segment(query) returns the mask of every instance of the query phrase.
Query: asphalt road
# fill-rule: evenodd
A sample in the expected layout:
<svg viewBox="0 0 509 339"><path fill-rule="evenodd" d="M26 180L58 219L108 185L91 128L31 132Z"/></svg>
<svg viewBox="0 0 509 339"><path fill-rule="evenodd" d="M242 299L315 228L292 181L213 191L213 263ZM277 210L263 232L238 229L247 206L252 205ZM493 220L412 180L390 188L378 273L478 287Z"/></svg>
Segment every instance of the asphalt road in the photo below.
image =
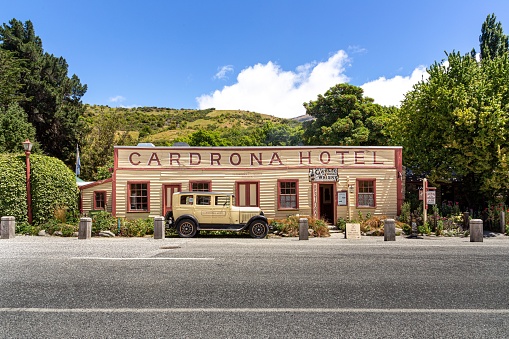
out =
<svg viewBox="0 0 509 339"><path fill-rule="evenodd" d="M229 237L168 238L161 241L147 238L78 240L74 238L40 237L19 237L9 240L0 240L0 338L216 338L452 338L508 338L509 331L509 237L488 238L481 243L470 243L468 238L440 238L408 239L398 236L396 242L384 242L382 237L364 237L360 240L349 240L336 237L300 241L296 238L255 239L233 236Z"/></svg>

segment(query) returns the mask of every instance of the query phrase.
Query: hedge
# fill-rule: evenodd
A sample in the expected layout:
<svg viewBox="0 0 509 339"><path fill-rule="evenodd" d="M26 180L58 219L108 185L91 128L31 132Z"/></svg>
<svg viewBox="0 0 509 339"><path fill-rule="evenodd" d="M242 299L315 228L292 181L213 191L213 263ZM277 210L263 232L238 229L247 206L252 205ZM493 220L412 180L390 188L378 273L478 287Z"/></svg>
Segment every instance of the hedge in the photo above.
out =
<svg viewBox="0 0 509 339"><path fill-rule="evenodd" d="M68 215L76 215L78 211L78 200L79 192L76 182L75 174L59 159L33 153L30 157L31 170L32 214L34 224L42 224L55 218L55 210L66 210ZM26 172L25 155L7 154L0 154L0 216L10 215L15 217L17 222L27 221Z"/></svg>

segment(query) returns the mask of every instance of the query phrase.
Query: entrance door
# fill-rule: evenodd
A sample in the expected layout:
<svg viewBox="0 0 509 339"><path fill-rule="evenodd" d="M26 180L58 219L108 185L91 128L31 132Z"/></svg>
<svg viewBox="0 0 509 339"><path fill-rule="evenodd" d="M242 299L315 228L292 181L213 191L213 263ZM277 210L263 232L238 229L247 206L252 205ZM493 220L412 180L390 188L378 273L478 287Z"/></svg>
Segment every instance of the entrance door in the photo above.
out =
<svg viewBox="0 0 509 339"><path fill-rule="evenodd" d="M319 212L320 218L326 220L328 223L335 224L334 215L335 215L334 210L335 203L334 184L319 184L319 195L318 199L319 205Z"/></svg>
<svg viewBox="0 0 509 339"><path fill-rule="evenodd" d="M173 193L180 192L181 190L181 184L163 184L163 216L167 216L165 215L170 211L172 211L172 197Z"/></svg>

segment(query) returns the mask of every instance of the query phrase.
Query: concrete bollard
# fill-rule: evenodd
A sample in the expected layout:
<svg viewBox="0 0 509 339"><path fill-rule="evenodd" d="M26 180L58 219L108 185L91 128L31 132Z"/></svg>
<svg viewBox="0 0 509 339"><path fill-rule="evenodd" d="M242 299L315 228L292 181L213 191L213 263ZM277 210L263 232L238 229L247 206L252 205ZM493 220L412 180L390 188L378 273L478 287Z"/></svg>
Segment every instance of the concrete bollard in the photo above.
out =
<svg viewBox="0 0 509 339"><path fill-rule="evenodd" d="M165 237L164 217L160 216L154 218L154 239L164 239Z"/></svg>
<svg viewBox="0 0 509 339"><path fill-rule="evenodd" d="M92 219L90 218L81 218L79 224L78 239L91 239L92 223Z"/></svg>
<svg viewBox="0 0 509 339"><path fill-rule="evenodd" d="M470 228L470 241L473 242L483 242L483 221L480 219L472 219L469 224Z"/></svg>
<svg viewBox="0 0 509 339"><path fill-rule="evenodd" d="M300 218L299 221L299 240L308 240L309 238L309 232L308 219L306 218Z"/></svg>
<svg viewBox="0 0 509 339"><path fill-rule="evenodd" d="M396 239L395 224L395 220L393 219L386 219L384 222L384 241L395 241Z"/></svg>
<svg viewBox="0 0 509 339"><path fill-rule="evenodd" d="M4 216L0 218L2 219L1 220L0 239L11 239L15 237L15 217L13 216Z"/></svg>

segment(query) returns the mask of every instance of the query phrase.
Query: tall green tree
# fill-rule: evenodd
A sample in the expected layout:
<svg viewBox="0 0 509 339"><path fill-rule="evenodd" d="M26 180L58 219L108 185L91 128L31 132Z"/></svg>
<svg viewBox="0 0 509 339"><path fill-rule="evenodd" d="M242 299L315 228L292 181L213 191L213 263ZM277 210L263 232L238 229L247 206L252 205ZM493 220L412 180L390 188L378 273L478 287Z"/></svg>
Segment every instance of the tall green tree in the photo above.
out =
<svg viewBox="0 0 509 339"><path fill-rule="evenodd" d="M384 132L386 125L392 119L386 114L391 114L395 108L388 110L374 103L373 99L363 96L363 89L349 84L338 84L329 89L324 95L319 95L317 100L304 103L306 113L316 119L304 123L304 130L303 139L307 144L316 145L385 145L389 143L389 135L388 130Z"/></svg>
<svg viewBox="0 0 509 339"><path fill-rule="evenodd" d="M122 131L123 126L125 126L125 119L122 114L116 113L113 111L103 109L97 118L92 118L84 123L85 127L82 132L84 133L83 142L80 146L82 168L80 178L87 180L100 180L112 176L108 169L113 166L114 145L131 145L136 143L127 131Z"/></svg>
<svg viewBox="0 0 509 339"><path fill-rule="evenodd" d="M13 56L13 53L2 49L0 49L0 107L6 108L10 103L19 101L23 99L23 95L19 93L23 86L21 83L21 61Z"/></svg>
<svg viewBox="0 0 509 339"><path fill-rule="evenodd" d="M481 34L479 37L480 49L480 55L482 60L489 59L493 59L504 54L508 51L509 47L509 43L508 36L504 34L501 23L496 21L496 16L493 14L489 14L482 25Z"/></svg>
<svg viewBox="0 0 509 339"><path fill-rule="evenodd" d="M37 149L35 137L35 129L27 120L27 115L19 105L15 102L14 102L9 105L7 109L0 108L0 152L10 152L15 153L23 150L22 142L29 138L34 144L34 150Z"/></svg>
<svg viewBox="0 0 509 339"><path fill-rule="evenodd" d="M428 69L429 76L428 80L419 82L406 96L400 111L399 126L400 130L399 141L404 147L404 158L407 166L417 173L423 173L434 183L456 181L461 182L470 206L481 205L483 200L490 199L498 193L508 194L509 184L508 160L505 155L509 150L509 88L507 81L509 74L509 61L507 53L492 59L486 59L480 64L473 57L454 52L447 55L447 62L435 63Z"/></svg>
<svg viewBox="0 0 509 339"><path fill-rule="evenodd" d="M12 56L18 60L20 71L20 82L19 93L23 96L18 102L28 116L28 121L36 128L36 137L41 143L41 147L44 152L60 159L70 165L74 162L75 151L80 125L80 116L83 115L84 109L81 99L88 87L82 84L76 75L68 76L68 65L65 59L44 52L41 39L36 35L33 25L29 20L24 23L13 18L8 24L3 24L0 28L0 49L10 52Z"/></svg>

